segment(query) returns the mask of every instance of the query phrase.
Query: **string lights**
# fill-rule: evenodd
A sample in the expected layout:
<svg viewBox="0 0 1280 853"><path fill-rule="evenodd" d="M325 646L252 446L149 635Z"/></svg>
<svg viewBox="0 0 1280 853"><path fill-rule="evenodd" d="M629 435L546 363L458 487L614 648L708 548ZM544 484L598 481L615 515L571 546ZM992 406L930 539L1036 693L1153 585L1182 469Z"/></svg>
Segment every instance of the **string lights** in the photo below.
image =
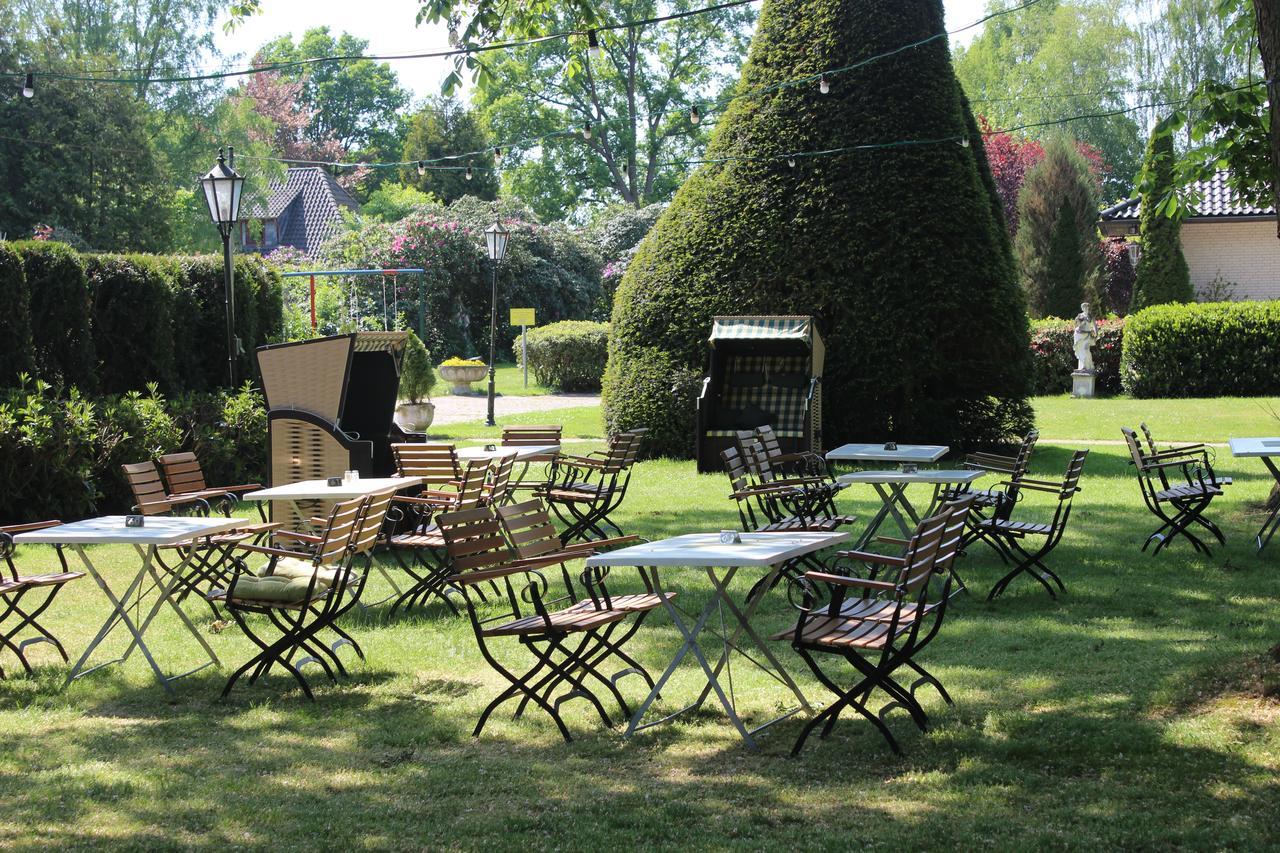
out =
<svg viewBox="0 0 1280 853"><path fill-rule="evenodd" d="M603 52L596 29L591 29L587 31L588 48L588 52L592 59L601 59Z"/></svg>
<svg viewBox="0 0 1280 853"><path fill-rule="evenodd" d="M25 76L22 92L23 97L29 99L34 97L34 77L33 73L28 72Z"/></svg>
<svg viewBox="0 0 1280 853"><path fill-rule="evenodd" d="M702 119L697 105L695 104L690 106L689 115L690 124L698 125Z"/></svg>
<svg viewBox="0 0 1280 853"><path fill-rule="evenodd" d="M825 74L824 74L819 77L819 92L824 95L829 94L830 90L830 84Z"/></svg>

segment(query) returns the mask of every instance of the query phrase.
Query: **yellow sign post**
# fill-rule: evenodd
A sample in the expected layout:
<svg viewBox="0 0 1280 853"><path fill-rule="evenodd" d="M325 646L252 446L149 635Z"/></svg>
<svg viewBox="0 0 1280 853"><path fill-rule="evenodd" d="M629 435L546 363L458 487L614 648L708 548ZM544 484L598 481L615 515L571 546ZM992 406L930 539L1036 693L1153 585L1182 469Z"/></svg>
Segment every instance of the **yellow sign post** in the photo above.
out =
<svg viewBox="0 0 1280 853"><path fill-rule="evenodd" d="M527 340L527 327L536 325L534 308L514 308L510 308L510 326L521 326L521 346L522 350L521 359L523 365L524 385L527 389L528 383Z"/></svg>

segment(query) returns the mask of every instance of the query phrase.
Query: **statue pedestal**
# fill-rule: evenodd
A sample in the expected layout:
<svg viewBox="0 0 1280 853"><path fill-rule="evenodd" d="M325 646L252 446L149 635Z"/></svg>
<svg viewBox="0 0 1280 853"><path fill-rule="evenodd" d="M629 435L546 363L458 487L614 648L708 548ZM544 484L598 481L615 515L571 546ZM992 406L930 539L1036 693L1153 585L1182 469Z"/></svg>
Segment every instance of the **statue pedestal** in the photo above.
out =
<svg viewBox="0 0 1280 853"><path fill-rule="evenodd" d="M1093 371L1081 370L1077 370L1072 372L1072 396L1079 398L1093 398L1095 395L1095 382L1096 376Z"/></svg>

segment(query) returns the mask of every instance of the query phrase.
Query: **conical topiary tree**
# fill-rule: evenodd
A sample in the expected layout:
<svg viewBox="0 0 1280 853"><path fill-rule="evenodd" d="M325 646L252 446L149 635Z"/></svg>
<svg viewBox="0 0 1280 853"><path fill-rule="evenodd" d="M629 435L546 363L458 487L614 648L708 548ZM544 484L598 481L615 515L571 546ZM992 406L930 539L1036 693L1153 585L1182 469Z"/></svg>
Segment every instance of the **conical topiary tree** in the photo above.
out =
<svg viewBox="0 0 1280 853"><path fill-rule="evenodd" d="M766 0L736 98L720 118L706 156L715 161L690 176L639 248L616 294L604 393L608 428L649 427L652 452L690 456L694 438L690 375L705 368L710 319L717 314L813 314L828 344L824 385L825 444L857 440L920 440L962 446L1001 440L1028 426L1029 347L1025 307L980 139L951 67L940 0ZM788 154L854 146L874 146L835 155L796 157L790 166ZM891 51L897 52L841 73L830 72ZM830 92L822 95L816 76L826 71Z"/></svg>
<svg viewBox="0 0 1280 853"><path fill-rule="evenodd" d="M1141 246L1131 304L1130 312L1152 305L1174 302L1191 302L1194 297L1194 291L1180 243L1180 222L1165 215L1163 202L1173 190L1173 165L1174 155L1172 135L1153 134L1148 144L1144 168L1152 177L1149 191L1141 196L1139 231Z"/></svg>
<svg viewBox="0 0 1280 853"><path fill-rule="evenodd" d="M1096 223L1100 190L1098 181L1074 142L1064 136L1056 136L1045 145L1044 157L1028 171L1018 196L1019 229L1013 245L1021 280L1032 316L1075 317L1082 301L1089 301L1100 311L1101 255Z"/></svg>

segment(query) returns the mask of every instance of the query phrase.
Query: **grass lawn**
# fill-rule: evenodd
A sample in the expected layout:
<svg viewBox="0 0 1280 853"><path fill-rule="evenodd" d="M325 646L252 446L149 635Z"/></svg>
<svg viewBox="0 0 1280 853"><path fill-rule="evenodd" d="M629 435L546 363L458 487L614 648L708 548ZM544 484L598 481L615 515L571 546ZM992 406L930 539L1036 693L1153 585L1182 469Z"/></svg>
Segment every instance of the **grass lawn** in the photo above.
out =
<svg viewBox="0 0 1280 853"><path fill-rule="evenodd" d="M217 700L227 671L249 657L250 646L233 627L216 632L207 609L192 601L187 608L225 663L177 683L177 698L168 700L138 656L61 689L66 670L45 647L35 646L38 675L0 681L0 846L21 848L56 846L413 848L846 848L857 845L942 849L1270 847L1280 835L1280 666L1266 652L1280 640L1280 542L1259 558L1249 543L1271 481L1258 461L1217 453L1219 470L1236 483L1212 514L1229 534L1229 545L1202 559L1180 544L1155 559L1138 551L1151 523L1120 447L1096 444L1090 453L1070 532L1051 560L1069 589L1056 603L1028 579L992 604L983 595L1003 572L997 559L978 546L957 565L974 592L956 598L941 632L922 658L956 699L950 708L928 689L922 694L933 725L922 735L900 711L888 719L906 754L895 757L867 722L845 718L826 742L812 739L800 759L786 757L803 719L789 720L762 736L762 753L750 753L711 706L691 717L624 740L578 700L564 706L576 742L566 746L544 715L496 713L479 740L469 734L479 712L504 684L482 663L468 623L437 606L391 621L377 607L348 621L369 656L340 687L321 686L310 704L280 675ZM1037 400L1044 439L1032 465L1037 476L1059 477L1072 448L1052 438L1118 439L1116 424L1146 417L1162 439L1219 441L1238 433L1278 434L1280 426L1251 413L1255 401L1075 401ZM736 525L723 475L696 475L691 462L642 462L618 519L628 531L651 537ZM65 592L47 618L75 657L107 613L101 591L84 579ZM780 686L736 660L732 673L740 708L759 721L785 705ZM658 614L637 633L629 650L656 673L679 644L676 630ZM195 644L165 615L148 636L163 665L175 670L195 659ZM119 590L137 562L121 548L95 551ZM788 647L775 649L813 701L829 698ZM672 710L698 691L693 668L679 671L661 705ZM673 569L687 609L695 609L707 590L705 576ZM784 595L774 594L761 608L758 627L772 631L790 620ZM850 489L843 507L866 518L876 507L869 490ZM39 548L23 548L19 558L31 570L46 562ZM631 702L644 696L637 678L620 682ZM1034 516L1048 505L1031 498L1017 511ZM377 578L367 592L374 600L385 582ZM613 571L620 589L639 586Z"/></svg>

